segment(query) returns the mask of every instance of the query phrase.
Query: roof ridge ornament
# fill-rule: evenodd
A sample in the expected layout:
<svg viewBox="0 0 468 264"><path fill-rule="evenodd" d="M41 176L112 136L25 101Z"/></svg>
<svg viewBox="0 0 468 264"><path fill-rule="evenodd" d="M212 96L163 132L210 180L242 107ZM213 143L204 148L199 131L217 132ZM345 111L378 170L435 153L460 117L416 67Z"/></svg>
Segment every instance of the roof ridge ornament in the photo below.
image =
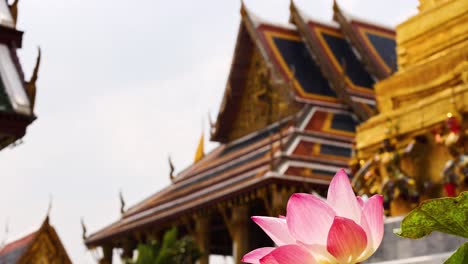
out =
<svg viewBox="0 0 468 264"><path fill-rule="evenodd" d="M209 124L210 138L214 136L213 135L216 129L216 123L212 120L210 112L208 110L208 120Z"/></svg>
<svg viewBox="0 0 468 264"><path fill-rule="evenodd" d="M38 47L38 53L35 66L30 79L26 84L26 92L30 102L32 112L33 112L35 104L36 90L36 83L38 79L38 75L40 67L41 61L41 49L39 45Z"/></svg>
<svg viewBox="0 0 468 264"><path fill-rule="evenodd" d="M86 226L84 222L84 217L82 217L80 221L82 228L82 238L84 242L87 238L87 230Z"/></svg>
<svg viewBox="0 0 468 264"><path fill-rule="evenodd" d="M336 11L340 10L339 6L337 2L337 0L333 0L333 10Z"/></svg>
<svg viewBox="0 0 468 264"><path fill-rule="evenodd" d="M49 196L49 202L46 215L46 219L48 219L50 215L52 209L53 203L53 196L51 193Z"/></svg>
<svg viewBox="0 0 468 264"><path fill-rule="evenodd" d="M175 168L170 155L169 154L168 159L170 170L170 174L169 172L170 179L173 183L175 179L174 170L175 172Z"/></svg>
<svg viewBox="0 0 468 264"><path fill-rule="evenodd" d="M125 212L125 206L126 204L124 199L122 190L119 191L120 208L120 213L123 215Z"/></svg>

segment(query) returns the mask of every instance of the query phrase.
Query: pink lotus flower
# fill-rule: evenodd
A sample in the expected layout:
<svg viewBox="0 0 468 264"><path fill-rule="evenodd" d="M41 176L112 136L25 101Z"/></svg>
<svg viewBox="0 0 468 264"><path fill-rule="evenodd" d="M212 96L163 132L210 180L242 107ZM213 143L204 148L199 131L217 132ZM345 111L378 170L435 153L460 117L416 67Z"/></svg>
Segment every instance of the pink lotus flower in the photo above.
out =
<svg viewBox="0 0 468 264"><path fill-rule="evenodd" d="M327 200L310 194L298 193L292 195L288 201L286 217L280 216L280 218L256 216L252 217L253 221L260 226L278 247L259 248L245 255L242 260L244 263L259 264L348 264L359 263L370 257L380 245L383 237L383 196L375 195L365 201L355 196L345 171L340 169L331 181L328 191Z"/></svg>

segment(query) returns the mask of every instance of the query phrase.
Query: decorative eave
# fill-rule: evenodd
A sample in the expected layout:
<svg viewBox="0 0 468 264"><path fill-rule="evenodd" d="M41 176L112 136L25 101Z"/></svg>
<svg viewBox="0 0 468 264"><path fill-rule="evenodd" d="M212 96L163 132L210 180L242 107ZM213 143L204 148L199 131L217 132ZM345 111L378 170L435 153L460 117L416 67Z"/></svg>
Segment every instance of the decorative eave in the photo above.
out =
<svg viewBox="0 0 468 264"><path fill-rule="evenodd" d="M235 142L220 146L209 153L199 162L182 171L174 180L172 185L153 195L128 209L124 216L127 217L145 210L152 206L157 200L160 202L160 198L180 187L201 180L206 181L212 179L212 177L206 178L206 175L216 175L215 178L219 178L219 175L229 176L226 179L252 170L269 162L272 144L278 145L278 141L281 137L283 141L287 140L291 135L294 130L290 128L280 134L275 131L271 136L269 132L275 129L276 124L268 127L259 133L255 133L240 139ZM254 138L260 134L265 135L258 139ZM289 118L284 120L288 122Z"/></svg>
<svg viewBox="0 0 468 264"><path fill-rule="evenodd" d="M347 92L347 88L346 77L344 72L337 74L332 65L328 61L328 60L322 52L319 46L314 39L308 27L308 23L309 23L301 12L291 0L290 10L291 14L291 21L297 26L298 30L304 39L307 47L311 55L319 66L322 73L329 81L331 87L335 92L340 100L347 104L353 111L357 115L360 120L365 120L374 114L370 113L358 103L354 101L351 94Z"/></svg>
<svg viewBox="0 0 468 264"><path fill-rule="evenodd" d="M35 116L31 116L23 115L11 112L0 112L0 125L1 129L0 134L0 150L20 139L25 135L27 127L37 118Z"/></svg>
<svg viewBox="0 0 468 264"><path fill-rule="evenodd" d="M16 30L15 28L8 27L0 24L0 43L3 43L10 46L17 48L21 48L22 46L22 40L23 34L24 32Z"/></svg>
<svg viewBox="0 0 468 264"><path fill-rule="evenodd" d="M333 11L334 9L334 20L340 24L340 27L345 36L357 50L364 65L367 71L379 79L384 79L391 75L393 71L380 57L376 52L372 46L363 39L357 28L363 27L373 29L377 32L381 32L386 34L395 38L395 32L392 30L378 26L374 24L369 24L348 15L340 8L336 0L334 0ZM396 57L395 62L396 64Z"/></svg>
<svg viewBox="0 0 468 264"><path fill-rule="evenodd" d="M329 184L330 180L314 179L306 179L303 177L285 177L276 173L270 173L264 177L258 178L253 178L249 181L244 183L236 188L230 189L228 193L219 193L212 197L207 198L200 201L195 201L197 205L193 205L193 201L188 202L179 207L172 206L165 210L148 214L143 218L137 220L127 219L122 219L114 223L98 232L91 235L85 240L85 245L91 249L107 243L112 243L114 239L131 234L139 230L143 230L151 226L162 226L174 223L174 219L180 219L185 215L207 207L208 206L235 198L244 193L253 194L258 192L256 190L274 183L281 183L296 184L302 186L305 184L311 184L325 186Z"/></svg>
<svg viewBox="0 0 468 264"><path fill-rule="evenodd" d="M184 170L183 175L177 176L171 185L127 210L118 221L99 231L89 236L85 241L88 248L116 243L135 234L156 227L163 227L181 219L185 215L205 209L216 209L217 204L246 197L250 197L257 194L257 190L274 183L283 183L291 185L308 183L319 188L325 187L337 169L346 165L349 158L342 156L331 156L326 152L318 151L309 156L310 144L332 147L346 148L350 152L352 139L332 136L325 137L297 130L301 129L311 122L311 107L305 107L306 113L299 113L298 121L299 128L292 126L290 118L282 119L283 125L276 124L284 129L278 130L272 125L264 131L258 132L266 135L256 139L258 135L250 135L238 140L232 144L224 145L207 154L201 161ZM265 133L269 131L274 131L273 134Z"/></svg>

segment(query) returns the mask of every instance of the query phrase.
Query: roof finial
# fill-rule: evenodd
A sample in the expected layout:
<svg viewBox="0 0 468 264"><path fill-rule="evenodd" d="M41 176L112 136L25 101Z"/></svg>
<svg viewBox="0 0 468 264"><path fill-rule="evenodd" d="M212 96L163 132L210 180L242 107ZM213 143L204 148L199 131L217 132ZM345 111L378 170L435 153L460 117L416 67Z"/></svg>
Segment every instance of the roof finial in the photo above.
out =
<svg viewBox="0 0 468 264"><path fill-rule="evenodd" d="M249 10L248 9L244 1L245 0L241 0L241 8L240 13L241 11L241 16L243 16L243 17L247 15Z"/></svg>
<svg viewBox="0 0 468 264"><path fill-rule="evenodd" d="M337 0L333 0L333 9L335 13L340 11L339 4L338 6Z"/></svg>
<svg viewBox="0 0 468 264"><path fill-rule="evenodd" d="M291 10L296 9L296 5L294 1L295 0L290 0L290 10L293 11Z"/></svg>
<svg viewBox="0 0 468 264"><path fill-rule="evenodd" d="M208 112L208 119L210 131L210 134L212 134L213 130L214 132L215 126L216 125L213 121L211 117L211 115L209 111Z"/></svg>
<svg viewBox="0 0 468 264"><path fill-rule="evenodd" d="M52 208L53 202L53 198L52 194L49 194L49 201L46 217L46 219L49 218Z"/></svg>
<svg viewBox="0 0 468 264"><path fill-rule="evenodd" d="M26 92L29 98L31 105L31 109L34 109L36 93L36 82L38 78L38 74L40 66L41 60L41 49L42 48L38 47L38 53L35 66L32 74L30 79L26 84Z"/></svg>
<svg viewBox="0 0 468 264"><path fill-rule="evenodd" d="M84 222L84 218L82 216L81 220L82 232L82 239L85 240L87 239L87 229Z"/></svg>
<svg viewBox="0 0 468 264"><path fill-rule="evenodd" d="M18 6L19 0L14 0L14 2L10 5L9 6L10 11L13 19L13 21L15 25L16 26L18 14Z"/></svg>
<svg viewBox="0 0 468 264"><path fill-rule="evenodd" d="M124 199L122 190L119 191L120 206L120 210L121 214L124 214L125 212L125 201Z"/></svg>
<svg viewBox="0 0 468 264"><path fill-rule="evenodd" d="M175 178L175 175L174 174L175 168L170 155L169 155L168 159L170 170L170 171L169 175L171 180L172 182Z"/></svg>
<svg viewBox="0 0 468 264"><path fill-rule="evenodd" d="M294 15L294 13L297 13L297 9L295 4L293 0L290 0L290 4L289 8L290 10L289 23L294 24L295 24Z"/></svg>

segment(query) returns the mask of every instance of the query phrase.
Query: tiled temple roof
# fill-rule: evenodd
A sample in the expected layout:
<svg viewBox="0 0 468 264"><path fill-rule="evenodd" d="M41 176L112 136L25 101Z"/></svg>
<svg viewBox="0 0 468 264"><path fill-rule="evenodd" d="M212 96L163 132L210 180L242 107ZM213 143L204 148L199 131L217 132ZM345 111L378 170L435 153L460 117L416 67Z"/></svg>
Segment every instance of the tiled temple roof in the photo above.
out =
<svg viewBox="0 0 468 264"><path fill-rule="evenodd" d="M379 79L383 79L389 76L396 71L397 62L396 61L396 49L395 32L394 30L381 25L374 24L346 13L346 12L341 9L335 1L334 4L334 18L340 25L342 31L345 36L351 43L360 56L367 71L371 73Z"/></svg>
<svg viewBox="0 0 468 264"><path fill-rule="evenodd" d="M297 25L306 45L319 66L322 73L330 83L331 87L342 101L346 103L361 120L364 120L376 113L373 87L374 83L373 77L367 72L357 56L341 31L340 27L336 23L330 22L326 24L322 21L315 20L307 16L292 3L291 6L291 13L292 21Z"/></svg>
<svg viewBox="0 0 468 264"><path fill-rule="evenodd" d="M4 246L0 249L0 264L14 264L18 262L18 261L32 244L33 241L36 236L37 232L33 232L33 233L27 235L19 239L9 243Z"/></svg>

